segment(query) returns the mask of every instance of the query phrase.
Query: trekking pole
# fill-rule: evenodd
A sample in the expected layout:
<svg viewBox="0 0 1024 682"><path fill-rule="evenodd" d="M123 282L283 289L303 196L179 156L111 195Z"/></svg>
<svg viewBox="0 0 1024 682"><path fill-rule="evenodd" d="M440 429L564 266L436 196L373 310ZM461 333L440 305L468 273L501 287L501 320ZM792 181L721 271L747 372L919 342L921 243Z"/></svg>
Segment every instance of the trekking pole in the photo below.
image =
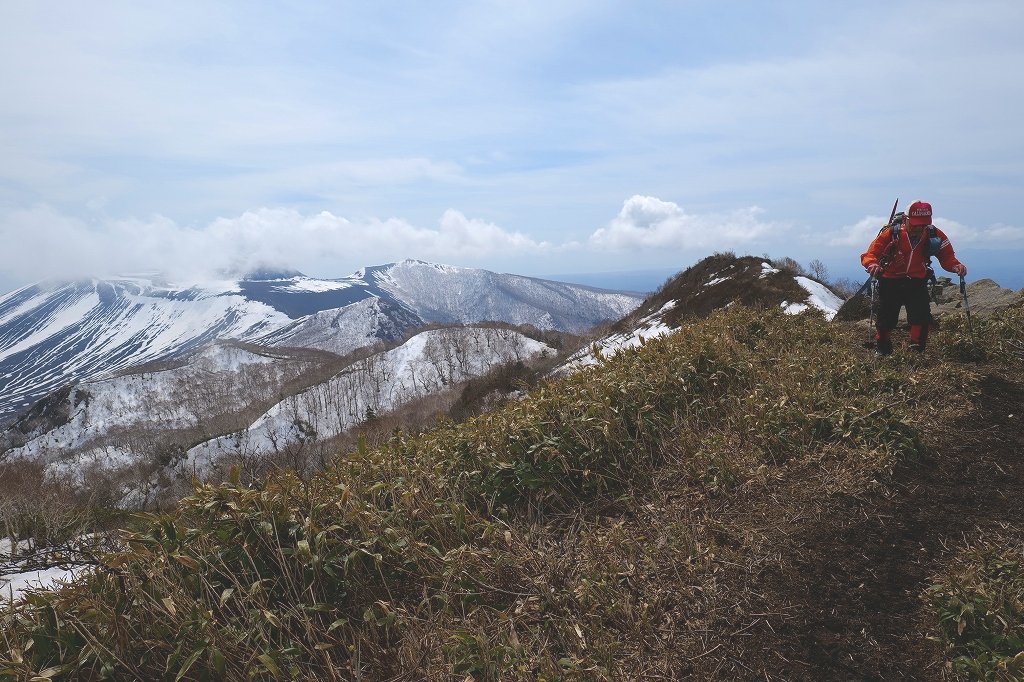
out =
<svg viewBox="0 0 1024 682"><path fill-rule="evenodd" d="M869 320L868 335L867 339L862 345L866 348L873 348L875 345L875 336L874 332L877 289L877 278L872 275L864 285L870 287L870 297Z"/></svg>
<svg viewBox="0 0 1024 682"><path fill-rule="evenodd" d="M855 298L870 288L870 305L868 335L868 340L863 343L865 348L871 348L875 346L875 341L873 332L875 325L875 315L877 300L878 273L870 275L864 283L851 298ZM882 230L891 229L897 215L897 210L899 199L897 198L892 207L888 221L882 228L879 233L880 235ZM882 257L879 262L880 270L877 272L884 272L890 261L891 254L887 254Z"/></svg>
<svg viewBox="0 0 1024 682"><path fill-rule="evenodd" d="M970 333L973 340L974 336L974 332L966 288L965 279L961 274L959 288L964 300L966 316Z"/></svg>
<svg viewBox="0 0 1024 682"><path fill-rule="evenodd" d="M873 277L870 285L871 293L871 307L869 323L869 333L872 337L871 341L874 342L874 334L872 333L877 323L875 319L877 304L877 300L878 282L877 278Z"/></svg>

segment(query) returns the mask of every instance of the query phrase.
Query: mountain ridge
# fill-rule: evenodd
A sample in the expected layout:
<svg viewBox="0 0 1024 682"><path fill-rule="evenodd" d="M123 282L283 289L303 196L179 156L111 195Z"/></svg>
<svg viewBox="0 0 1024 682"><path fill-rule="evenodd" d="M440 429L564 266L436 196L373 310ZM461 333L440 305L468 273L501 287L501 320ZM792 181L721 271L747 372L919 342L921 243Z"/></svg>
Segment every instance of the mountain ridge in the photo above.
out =
<svg viewBox="0 0 1024 682"><path fill-rule="evenodd" d="M67 383L119 371L138 364L182 356L214 341L229 339L266 345L304 345L341 354L380 340L396 341L412 329L432 323L499 321L565 330L586 328L606 319L616 319L639 303L642 296L469 269L410 260L364 268L347 278L317 279L288 271L255 273L272 279L212 280L200 283L175 283L136 276L107 280L81 279L65 283L38 283L0 297L0 423L6 422L40 398ZM485 291L477 300L466 291ZM342 340L337 332L348 327ZM549 295L538 296L538 287Z"/></svg>
<svg viewBox="0 0 1024 682"><path fill-rule="evenodd" d="M610 326L605 334L567 359L554 373L574 371L624 349L641 345L647 340L673 332L686 323L697 320L737 304L760 309L778 308L789 314L797 314L809 309L818 311L829 321L843 305L843 300L824 284L795 271L789 265L778 267L765 258L722 253L707 257L669 279L634 310Z"/></svg>

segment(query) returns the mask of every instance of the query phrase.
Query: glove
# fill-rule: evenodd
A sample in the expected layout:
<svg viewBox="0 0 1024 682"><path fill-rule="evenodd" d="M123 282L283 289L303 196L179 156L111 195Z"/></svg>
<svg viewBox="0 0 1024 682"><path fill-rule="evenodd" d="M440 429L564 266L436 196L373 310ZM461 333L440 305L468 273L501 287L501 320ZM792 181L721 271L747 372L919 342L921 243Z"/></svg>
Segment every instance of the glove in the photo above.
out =
<svg viewBox="0 0 1024 682"><path fill-rule="evenodd" d="M874 277L878 276L881 271L881 267L876 263L871 263L873 264L868 265L866 269L870 276Z"/></svg>
<svg viewBox="0 0 1024 682"><path fill-rule="evenodd" d="M965 276L967 272L967 268L962 264L958 264L951 270L961 278Z"/></svg>

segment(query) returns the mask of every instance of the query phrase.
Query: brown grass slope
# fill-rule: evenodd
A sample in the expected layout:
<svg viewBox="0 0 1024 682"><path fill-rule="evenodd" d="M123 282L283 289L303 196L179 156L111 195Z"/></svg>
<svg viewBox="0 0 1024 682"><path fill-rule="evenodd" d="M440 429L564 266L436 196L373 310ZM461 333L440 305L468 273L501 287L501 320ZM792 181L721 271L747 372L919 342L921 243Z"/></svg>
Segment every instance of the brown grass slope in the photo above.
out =
<svg viewBox="0 0 1024 682"><path fill-rule="evenodd" d="M732 304L740 304L748 307L762 309L778 308L782 303L804 302L809 294L794 279L794 272L778 268L776 272L766 272L762 266L766 259L752 256L738 257L731 253L720 253L705 258L667 281L636 310L613 327L613 331L631 330L637 321L660 310L666 303L675 302L675 306L663 318L666 324L677 326L684 320L701 319ZM716 278L723 281L711 286L705 286Z"/></svg>
<svg viewBox="0 0 1024 682"><path fill-rule="evenodd" d="M790 316L736 306L612 358L606 364L542 385L525 398L461 424L448 424L413 438L397 434L378 450L360 446L311 482L284 474L253 488L234 482L198 487L174 514L144 517L117 552L100 555L93 573L59 592L34 594L4 615L0 679L356 679L367 680L942 679L947 673L940 615L925 598L934 578L960 559L962 536L1021 522L1020 402L1024 388L1024 310L1015 308L975 322L977 343L956 319L949 321L926 357L901 350L881 363L859 348L860 331L810 315Z"/></svg>

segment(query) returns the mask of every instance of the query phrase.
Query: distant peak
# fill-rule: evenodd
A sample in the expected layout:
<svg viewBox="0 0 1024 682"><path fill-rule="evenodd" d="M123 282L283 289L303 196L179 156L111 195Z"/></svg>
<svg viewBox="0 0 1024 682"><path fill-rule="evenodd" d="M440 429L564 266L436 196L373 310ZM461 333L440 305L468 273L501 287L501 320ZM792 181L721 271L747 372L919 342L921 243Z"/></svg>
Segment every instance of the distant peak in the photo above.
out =
<svg viewBox="0 0 1024 682"><path fill-rule="evenodd" d="M365 267L359 269L351 276L355 279L367 280L385 278L390 278L395 270L414 268L432 268L443 273L454 273L463 272L467 269L455 266L434 263L412 258L407 258L400 261Z"/></svg>
<svg viewBox="0 0 1024 682"><path fill-rule="evenodd" d="M401 266L410 267L414 266L419 267L429 267L445 273L455 273L464 271L468 268L436 263L415 259L407 258L396 264L391 264L388 268Z"/></svg>

